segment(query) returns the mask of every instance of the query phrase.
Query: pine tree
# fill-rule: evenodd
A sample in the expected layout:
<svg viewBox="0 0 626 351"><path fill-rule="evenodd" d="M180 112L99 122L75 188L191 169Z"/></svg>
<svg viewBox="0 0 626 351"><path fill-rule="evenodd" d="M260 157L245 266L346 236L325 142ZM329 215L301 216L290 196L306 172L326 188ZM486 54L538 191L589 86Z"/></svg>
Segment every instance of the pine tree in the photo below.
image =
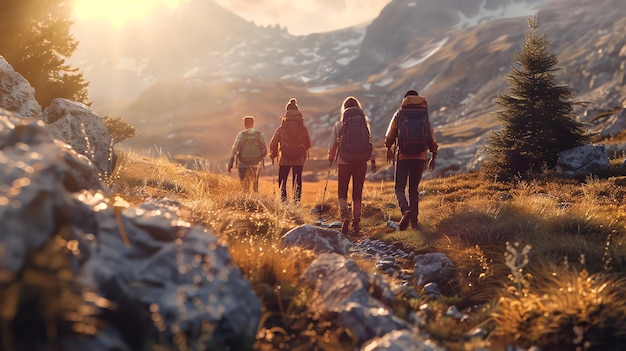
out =
<svg viewBox="0 0 626 351"><path fill-rule="evenodd" d="M545 35L538 36L537 16L528 21L530 30L526 35L522 51L515 54L512 59L516 65L506 77L510 87L506 93L497 95L495 101L502 109L495 113L502 124L502 129L491 134L487 141L486 148L488 159L485 166L488 172L493 173L501 179L510 179L516 176L525 177L546 167L551 168L555 166L560 152L583 144L589 139L589 135L582 123L578 121L573 108L578 103L573 101L573 91L566 85L558 85L555 81L558 61L556 56L549 52L549 44Z"/></svg>
<svg viewBox="0 0 626 351"><path fill-rule="evenodd" d="M103 119L105 126L106 126L110 136L112 137L112 144L116 144L127 139L135 137L137 134L135 128L120 117L112 117L104 116Z"/></svg>
<svg viewBox="0 0 626 351"><path fill-rule="evenodd" d="M35 90L35 97L42 107L47 107L54 98L65 98L82 103L89 104L87 89L88 83L84 81L82 73L66 64L65 59L75 52L78 43L69 32L72 24L70 19L72 6L72 0L1 0L0 5L0 54L14 69L28 80Z"/></svg>

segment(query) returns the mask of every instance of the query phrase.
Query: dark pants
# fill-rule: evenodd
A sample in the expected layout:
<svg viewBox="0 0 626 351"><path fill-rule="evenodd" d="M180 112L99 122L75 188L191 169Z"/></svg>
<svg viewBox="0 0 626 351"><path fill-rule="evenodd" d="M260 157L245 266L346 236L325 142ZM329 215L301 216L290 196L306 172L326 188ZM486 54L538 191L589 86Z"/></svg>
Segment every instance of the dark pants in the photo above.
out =
<svg viewBox="0 0 626 351"><path fill-rule="evenodd" d="M394 188L396 197L402 213L408 210L411 212L411 220L417 222L419 194L418 188L426 164L426 160L398 160L396 165L395 184ZM408 191L409 197L408 202L406 197L405 190L408 182Z"/></svg>
<svg viewBox="0 0 626 351"><path fill-rule="evenodd" d="M348 209L347 198L348 190L350 179L352 179L352 195L353 205L351 217L352 229L357 232L359 231L359 227L362 205L362 194L366 172L367 172L367 163L362 163L360 164L350 164L346 165L342 164L338 164L338 200L342 215L343 224L342 232L347 232L347 222L350 218Z"/></svg>
<svg viewBox="0 0 626 351"><path fill-rule="evenodd" d="M259 166L250 166L243 164L239 164L238 168L239 178L243 186L243 191L250 191L251 185L254 192L258 192Z"/></svg>
<svg viewBox="0 0 626 351"><path fill-rule="evenodd" d="M293 198L295 202L299 202L301 198L302 184L302 175L303 167L302 165L296 166L284 165L279 166L278 180L278 184L281 191L281 201L286 203L287 199L287 180L290 170L292 170L292 186Z"/></svg>
<svg viewBox="0 0 626 351"><path fill-rule="evenodd" d="M352 178L352 200L355 201L361 202L364 183L367 170L367 163L363 163L359 164L338 164L338 198L343 199L347 199L350 179Z"/></svg>

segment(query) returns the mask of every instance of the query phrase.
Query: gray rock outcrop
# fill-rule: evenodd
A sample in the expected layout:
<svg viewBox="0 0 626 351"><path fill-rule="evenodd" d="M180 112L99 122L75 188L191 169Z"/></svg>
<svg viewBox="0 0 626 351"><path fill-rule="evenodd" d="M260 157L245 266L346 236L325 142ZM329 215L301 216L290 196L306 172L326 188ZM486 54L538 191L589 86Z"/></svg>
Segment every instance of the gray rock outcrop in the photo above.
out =
<svg viewBox="0 0 626 351"><path fill-rule="evenodd" d="M0 308L11 313L3 316L15 326L15 335L2 335L4 345L14 345L16 350L33 350L48 349L110 351L146 349L156 344L175 345L180 348L237 350L251 348L261 316L260 303L247 281L231 259L228 248L218 243L215 234L181 220L176 202L164 200L132 206L120 198L112 198L99 179L97 170L87 159L53 137L43 121L20 119L0 109L0 195L0 296Z"/></svg>
<svg viewBox="0 0 626 351"><path fill-rule="evenodd" d="M46 122L48 126L55 138L62 140L72 146L77 152L86 156L92 161L101 174L106 175L110 174L113 168L114 154L112 140L104 123L102 118L85 105L65 99L58 98L53 100L50 106L46 108L41 116L42 120Z"/></svg>
<svg viewBox="0 0 626 351"><path fill-rule="evenodd" d="M606 153L604 145L599 144L597 145L585 145L566 150L559 153L556 167L558 172L565 177L583 177L594 174L601 170L610 168L610 161Z"/></svg>
<svg viewBox="0 0 626 351"><path fill-rule="evenodd" d="M348 250L348 247L345 241L345 237L340 233L335 230L324 229L310 225L302 225L289 231L281 237L280 241L281 245L289 247L297 246L306 249L311 250L317 254L326 253L336 253L346 255Z"/></svg>
<svg viewBox="0 0 626 351"><path fill-rule="evenodd" d="M375 337L382 336L395 330L411 330L411 325L393 314L390 308L395 297L390 288L380 277L362 271L353 260L341 255L332 253L326 253L320 255L302 275L301 282L314 290L314 298L309 304L313 313L322 316L332 316L333 325L350 330L355 342L360 345Z"/></svg>
<svg viewBox="0 0 626 351"><path fill-rule="evenodd" d="M28 118L37 117L41 114L42 109L35 99L35 92L31 85L23 76L16 72L10 64L0 55L0 107L12 112L19 117Z"/></svg>

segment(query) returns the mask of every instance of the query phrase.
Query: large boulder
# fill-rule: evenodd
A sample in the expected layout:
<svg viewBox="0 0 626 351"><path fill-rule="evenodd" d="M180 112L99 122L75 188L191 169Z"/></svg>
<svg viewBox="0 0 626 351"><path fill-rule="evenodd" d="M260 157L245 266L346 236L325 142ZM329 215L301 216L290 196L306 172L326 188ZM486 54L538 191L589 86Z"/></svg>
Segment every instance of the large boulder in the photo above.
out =
<svg viewBox="0 0 626 351"><path fill-rule="evenodd" d="M585 145L566 150L559 153L556 167L559 174L565 177L584 177L590 175L595 174L599 171L610 168L610 161L606 153L605 147L602 143L597 145Z"/></svg>
<svg viewBox="0 0 626 351"><path fill-rule="evenodd" d="M0 108L3 108L14 113L19 117L28 118L37 117L41 114L42 109L35 98L35 91L27 80L21 75L14 71L13 67L0 55Z"/></svg>
<svg viewBox="0 0 626 351"><path fill-rule="evenodd" d="M60 147L42 122L33 120L29 122L14 116L9 112L0 109L0 184L5 184L0 189L0 243L3 250L0 256L0 269L10 277L15 276L23 267L28 255L34 250L38 250L74 217L71 209L73 201L70 193L84 189L105 190L104 186L98 179L95 168L86 160L69 149Z"/></svg>
<svg viewBox="0 0 626 351"><path fill-rule="evenodd" d="M112 140L102 118L85 105L61 98L57 98L52 101L51 105L46 108L41 116L42 120L46 122L53 135L57 138L71 145L77 152L86 156L90 159L102 175L109 175L113 169L113 160L115 159Z"/></svg>
<svg viewBox="0 0 626 351"><path fill-rule="evenodd" d="M179 218L179 203L167 200L145 203L137 207L121 208L109 200L97 195L83 194L80 198L89 209L99 209L92 214L93 218L82 225L87 230L94 230L97 243L93 248L96 252L84 266L80 277L86 285L96 287L99 295L111 301L117 306L128 306L110 312L106 320L124 333L127 340L136 350L151 334L170 342L185 337L187 343L196 345L192 349L210 350L215 349L247 349L255 341L257 327L262 315L260 302L253 292L250 284L232 261L228 248L218 243L218 237L199 226L192 226ZM98 223L95 228L88 223Z"/></svg>
<svg viewBox="0 0 626 351"><path fill-rule="evenodd" d="M3 340L13 340L16 350L39 350L53 348L68 350L118 351L148 349L158 344L164 347L176 344L194 349L213 349L228 350L251 349L261 315L261 306L249 283L232 261L227 247L220 244L215 234L181 220L177 203L165 200L131 206L119 197L113 198L99 180L98 171L87 159L53 137L43 121L19 119L0 108L0 259L0 306L14 331L13 335L2 334Z"/></svg>

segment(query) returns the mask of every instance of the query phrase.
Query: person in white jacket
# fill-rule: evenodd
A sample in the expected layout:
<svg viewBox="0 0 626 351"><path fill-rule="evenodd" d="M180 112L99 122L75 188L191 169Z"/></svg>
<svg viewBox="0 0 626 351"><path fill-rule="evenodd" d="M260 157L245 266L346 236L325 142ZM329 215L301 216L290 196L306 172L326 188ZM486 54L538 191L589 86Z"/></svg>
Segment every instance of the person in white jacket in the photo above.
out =
<svg viewBox="0 0 626 351"><path fill-rule="evenodd" d="M365 178L367 171L367 161L371 161L371 170L374 174L377 170L375 155L371 146L371 133L369 140L371 153L368 160L362 162L354 163L348 161L341 157L339 150L339 140L344 120L348 116L362 116L366 123L368 131L370 128L369 123L359 101L354 97L350 96L343 101L340 119L335 124L332 130L329 143L328 156L330 163L329 168L336 159L338 170L338 200L342 222L342 228L341 230L344 235L349 234L356 236L362 235L360 225L362 205L362 194ZM352 214L348 206L348 190L350 179L352 179L352 199L353 203Z"/></svg>

